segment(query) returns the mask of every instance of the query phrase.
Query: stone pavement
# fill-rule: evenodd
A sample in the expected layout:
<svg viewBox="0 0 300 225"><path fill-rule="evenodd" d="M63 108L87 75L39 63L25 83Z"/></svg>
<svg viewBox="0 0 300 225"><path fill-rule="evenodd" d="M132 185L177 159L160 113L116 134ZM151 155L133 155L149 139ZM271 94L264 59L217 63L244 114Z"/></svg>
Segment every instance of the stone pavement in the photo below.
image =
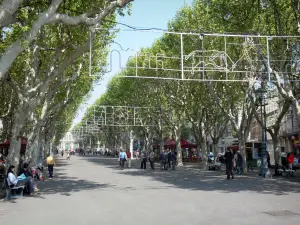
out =
<svg viewBox="0 0 300 225"><path fill-rule="evenodd" d="M298 225L300 220L300 186L299 182L291 182L285 179L262 179L258 176L240 177L229 181L225 180L224 174L211 171L202 171L191 168L181 168L176 171L151 171L148 167L146 171L138 169L138 162L132 162L135 168L119 171L117 159L94 156L72 156L70 164L67 160L60 160L59 165L55 170L56 178L39 183L40 193L34 197L27 197L9 202L0 202L0 225L7 225L23 224L38 225L62 224L67 225L118 225L122 224L135 225L168 225L206 225L210 224L237 225L264 224L281 225L285 223L291 225ZM299 215L290 215L297 212Z"/></svg>

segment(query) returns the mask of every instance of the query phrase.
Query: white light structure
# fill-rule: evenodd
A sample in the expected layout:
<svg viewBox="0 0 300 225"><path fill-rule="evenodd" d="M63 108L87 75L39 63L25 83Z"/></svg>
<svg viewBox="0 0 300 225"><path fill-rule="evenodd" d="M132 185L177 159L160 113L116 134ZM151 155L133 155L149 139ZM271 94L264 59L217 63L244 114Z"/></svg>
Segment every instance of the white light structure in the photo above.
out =
<svg viewBox="0 0 300 225"><path fill-rule="evenodd" d="M288 48L292 48L300 45L300 36L269 36L245 34L194 33L161 31L155 30L144 30L122 29L119 32L132 32L132 42L141 33L149 32L160 33L172 37L176 46L173 50L171 55L160 53L154 54L144 51L128 51L127 46L123 46L122 49L111 49L109 60L109 65L105 72L111 72L113 68L121 70L127 70L127 75L124 77L135 78L173 80L196 81L208 82L213 81L246 82L250 74L272 81L271 68L275 68L277 72L282 73L295 72L295 70L300 63L300 61L290 59L290 67L281 68L278 64L284 64L287 60L283 54L272 55L280 43ZM90 63L90 75L93 76L92 71L92 66ZM92 59L92 47L89 54ZM194 49L190 50L190 46L194 46Z"/></svg>

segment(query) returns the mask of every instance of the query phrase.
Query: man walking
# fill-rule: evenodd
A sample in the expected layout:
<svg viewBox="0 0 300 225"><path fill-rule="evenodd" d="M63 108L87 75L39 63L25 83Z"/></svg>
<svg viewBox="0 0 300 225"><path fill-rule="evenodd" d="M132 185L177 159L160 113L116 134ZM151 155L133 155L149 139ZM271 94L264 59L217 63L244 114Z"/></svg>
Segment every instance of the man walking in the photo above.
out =
<svg viewBox="0 0 300 225"><path fill-rule="evenodd" d="M52 179L53 178L53 174L55 163L55 161L52 155L49 154L46 160L47 165L48 167L49 175L49 179Z"/></svg>
<svg viewBox="0 0 300 225"><path fill-rule="evenodd" d="M131 154L130 150L127 150L126 155L127 155L128 167L129 168L131 168Z"/></svg>
<svg viewBox="0 0 300 225"><path fill-rule="evenodd" d="M175 170L176 166L177 157L174 150L171 152L172 167L172 170Z"/></svg>
<svg viewBox="0 0 300 225"><path fill-rule="evenodd" d="M231 149L228 148L224 156L225 157L226 167L226 172L228 181L230 178L230 174L232 177L233 180L234 178L233 173L232 169L233 171L233 157L234 157Z"/></svg>
<svg viewBox="0 0 300 225"><path fill-rule="evenodd" d="M119 158L120 162L120 167L122 171L124 168L124 164L126 159L126 155L124 151L123 153L123 150L120 150Z"/></svg>
<svg viewBox="0 0 300 225"><path fill-rule="evenodd" d="M151 169L154 170L155 156L155 154L154 149L150 154L149 158Z"/></svg>
<svg viewBox="0 0 300 225"><path fill-rule="evenodd" d="M146 169L147 155L146 151L144 150L141 155L141 169L145 169L144 170Z"/></svg>

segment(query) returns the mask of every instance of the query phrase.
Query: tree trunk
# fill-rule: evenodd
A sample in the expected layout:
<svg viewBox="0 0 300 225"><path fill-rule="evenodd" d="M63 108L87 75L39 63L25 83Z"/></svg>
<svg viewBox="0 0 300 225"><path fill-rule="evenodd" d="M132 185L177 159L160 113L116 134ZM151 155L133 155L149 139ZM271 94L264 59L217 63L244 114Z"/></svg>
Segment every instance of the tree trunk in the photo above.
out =
<svg viewBox="0 0 300 225"><path fill-rule="evenodd" d="M205 164L205 167L204 168L208 169L208 154L207 145L206 138L203 138L201 142L201 143L202 159Z"/></svg>
<svg viewBox="0 0 300 225"><path fill-rule="evenodd" d="M8 164L16 166L18 168L20 160L21 141L21 137L16 137L16 135L15 135L11 137L10 141L9 154L8 152L7 162ZM14 135L14 132L13 133Z"/></svg>
<svg viewBox="0 0 300 225"><path fill-rule="evenodd" d="M40 160L41 149L43 148L43 137L41 133L39 132L36 138L36 140L34 144L34 146L31 151L32 151L31 165L33 166L37 166Z"/></svg>
<svg viewBox="0 0 300 225"><path fill-rule="evenodd" d="M36 137L35 136L34 140L30 140L30 142L27 142L31 144L27 144L27 147L25 155L25 161L31 164L33 163L32 161L34 157L34 155L37 151L38 153L38 138Z"/></svg>
<svg viewBox="0 0 300 225"><path fill-rule="evenodd" d="M175 125L174 132L176 144L177 160L177 166L183 166L182 156L181 143L181 129L180 124L178 127L176 126Z"/></svg>
<svg viewBox="0 0 300 225"><path fill-rule="evenodd" d="M214 157L216 157L216 156L218 152L218 139L216 139L214 138L212 142L212 145Z"/></svg>
<svg viewBox="0 0 300 225"><path fill-rule="evenodd" d="M245 139L246 141L245 134L244 136L242 131L241 134L239 136L239 149L241 154L243 158L244 173L246 174L248 173L247 168L247 160L246 147L246 143Z"/></svg>
<svg viewBox="0 0 300 225"><path fill-rule="evenodd" d="M19 166L20 159L21 141L21 132L25 124L26 119L26 115L28 115L22 110L28 110L23 108L21 102L17 110L15 111L13 119L12 134L11 140L10 143L9 151L7 159L8 163L17 167Z"/></svg>
<svg viewBox="0 0 300 225"><path fill-rule="evenodd" d="M276 135L271 135L273 146L273 150L275 165L278 164L279 164L280 158L279 142L278 136Z"/></svg>

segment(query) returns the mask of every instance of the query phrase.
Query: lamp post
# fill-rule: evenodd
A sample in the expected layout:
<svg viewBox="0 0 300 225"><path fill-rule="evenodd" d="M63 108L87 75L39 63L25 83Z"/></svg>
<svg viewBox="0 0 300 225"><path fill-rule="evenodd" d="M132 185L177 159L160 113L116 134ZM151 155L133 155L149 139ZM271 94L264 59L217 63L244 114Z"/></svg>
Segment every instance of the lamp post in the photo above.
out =
<svg viewBox="0 0 300 225"><path fill-rule="evenodd" d="M258 101L259 101L261 114L261 125L262 123L261 130L262 139L261 158L261 170L260 172L261 176L265 177L265 167L266 167L265 163L267 163L266 160L264 160L266 153L266 129L265 131L266 123L266 119L265 115L266 113L265 106L267 105L266 102L265 94L267 93L267 90L263 88L259 88L255 90L255 94Z"/></svg>

